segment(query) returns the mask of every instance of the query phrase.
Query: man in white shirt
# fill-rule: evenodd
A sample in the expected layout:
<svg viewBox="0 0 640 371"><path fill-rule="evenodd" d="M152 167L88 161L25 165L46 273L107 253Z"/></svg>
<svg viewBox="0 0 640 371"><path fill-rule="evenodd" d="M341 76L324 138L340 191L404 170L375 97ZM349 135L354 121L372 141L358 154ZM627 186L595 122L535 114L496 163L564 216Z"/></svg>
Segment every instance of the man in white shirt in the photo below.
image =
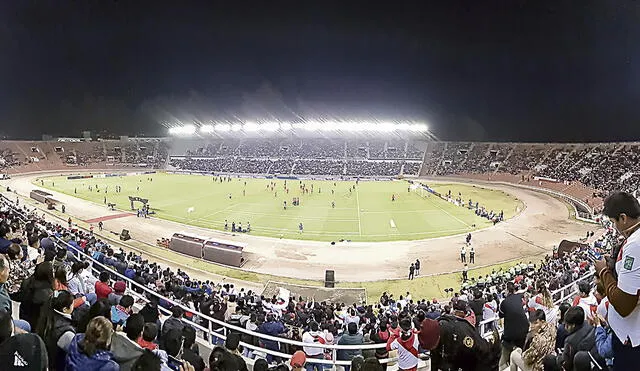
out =
<svg viewBox="0 0 640 371"><path fill-rule="evenodd" d="M604 259L596 260L595 265L596 271L606 290L606 295L609 300L608 320L613 332L614 370L628 370L637 369L637 364L640 359L640 307L639 303L640 293L640 225L640 204L637 199L627 192L615 192L605 200L603 214L609 218L618 232L626 238L619 252L614 256L616 277Z"/></svg>
<svg viewBox="0 0 640 371"><path fill-rule="evenodd" d="M312 321L309 326L309 331L305 331L302 336L302 342L310 344L325 344L324 331L319 331L319 327L318 322ZM323 365L316 363L312 363L311 359L324 359L324 349L318 347L304 346L303 350L307 357L307 362L305 366L307 371L313 371L315 367L319 370L323 370Z"/></svg>

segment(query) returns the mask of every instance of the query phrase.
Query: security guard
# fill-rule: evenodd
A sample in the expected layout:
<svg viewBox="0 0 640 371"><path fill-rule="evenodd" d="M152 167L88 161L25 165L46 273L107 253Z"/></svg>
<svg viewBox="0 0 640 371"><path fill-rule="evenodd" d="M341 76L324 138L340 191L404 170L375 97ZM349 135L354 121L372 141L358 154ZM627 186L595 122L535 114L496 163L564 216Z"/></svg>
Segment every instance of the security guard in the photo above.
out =
<svg viewBox="0 0 640 371"><path fill-rule="evenodd" d="M425 319L421 324L419 339L422 348L430 350L431 358L431 370L454 371L498 371L501 348L497 333L494 334L495 340L490 342L482 338L476 330L468 321L449 315L443 315L436 320Z"/></svg>

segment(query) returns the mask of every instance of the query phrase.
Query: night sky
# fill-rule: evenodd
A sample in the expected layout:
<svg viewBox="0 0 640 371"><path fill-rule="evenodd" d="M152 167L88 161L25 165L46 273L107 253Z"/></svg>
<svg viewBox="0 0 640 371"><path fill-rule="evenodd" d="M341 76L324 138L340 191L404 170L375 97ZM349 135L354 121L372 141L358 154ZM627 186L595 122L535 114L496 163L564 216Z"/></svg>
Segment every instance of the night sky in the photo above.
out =
<svg viewBox="0 0 640 371"><path fill-rule="evenodd" d="M265 113L288 120L293 113L314 112L331 116L415 119L427 122L438 138L450 140L585 141L640 140L640 6L631 1L399 1L383 2L339 1L244 1L206 2L80 1L76 2L9 0L0 2L0 135L16 138L39 137L43 132L55 135L79 135L81 129L108 130L118 134L164 135L166 131L159 123L166 116L206 119L244 117Z"/></svg>

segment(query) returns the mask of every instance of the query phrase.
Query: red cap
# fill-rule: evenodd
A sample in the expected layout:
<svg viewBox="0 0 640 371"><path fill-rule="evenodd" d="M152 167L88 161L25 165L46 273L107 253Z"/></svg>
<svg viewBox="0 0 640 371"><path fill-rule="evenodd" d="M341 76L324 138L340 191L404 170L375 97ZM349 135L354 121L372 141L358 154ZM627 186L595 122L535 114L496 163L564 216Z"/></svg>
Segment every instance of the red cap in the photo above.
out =
<svg viewBox="0 0 640 371"><path fill-rule="evenodd" d="M126 290L126 283L123 281L116 281L114 285L114 291L118 293L124 293Z"/></svg>
<svg viewBox="0 0 640 371"><path fill-rule="evenodd" d="M295 368L300 368L304 366L306 362L306 356L304 352L302 351L296 351L292 356L290 360L290 365Z"/></svg>
<svg viewBox="0 0 640 371"><path fill-rule="evenodd" d="M429 319L424 319L420 326L420 331L418 336L419 340L420 346L425 349L430 350L434 349L439 343L440 333L439 322L435 320Z"/></svg>

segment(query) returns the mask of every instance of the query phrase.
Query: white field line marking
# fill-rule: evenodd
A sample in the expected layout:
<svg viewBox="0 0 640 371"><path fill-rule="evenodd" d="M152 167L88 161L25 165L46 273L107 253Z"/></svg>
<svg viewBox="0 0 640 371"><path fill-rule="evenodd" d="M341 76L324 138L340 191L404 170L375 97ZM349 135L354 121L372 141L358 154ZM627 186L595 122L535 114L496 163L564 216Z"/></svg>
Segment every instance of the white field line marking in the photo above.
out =
<svg viewBox="0 0 640 371"><path fill-rule="evenodd" d="M395 223L393 219L390 219L390 225L392 229L396 229L397 228Z"/></svg>
<svg viewBox="0 0 640 371"><path fill-rule="evenodd" d="M356 196L358 219L358 224L359 234L362 235L361 220L360 210L359 193L359 187L356 187Z"/></svg>
<svg viewBox="0 0 640 371"><path fill-rule="evenodd" d="M437 202L440 200L447 202L449 202L439 198L439 200L435 200L435 202L431 200L429 201L445 213L455 219L469 228L471 228L471 226L467 223L449 212L438 204Z"/></svg>

